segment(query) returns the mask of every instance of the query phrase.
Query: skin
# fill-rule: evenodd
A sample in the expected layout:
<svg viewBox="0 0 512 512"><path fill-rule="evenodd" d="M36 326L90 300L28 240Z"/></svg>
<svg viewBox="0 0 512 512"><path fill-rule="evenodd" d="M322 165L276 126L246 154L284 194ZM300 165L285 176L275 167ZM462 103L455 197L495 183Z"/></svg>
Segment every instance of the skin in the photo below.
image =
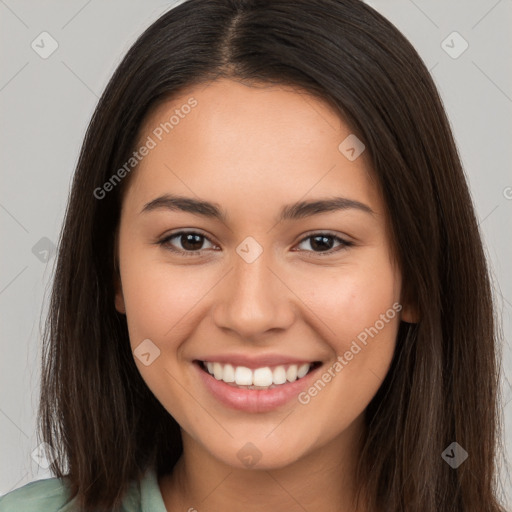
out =
<svg viewBox="0 0 512 512"><path fill-rule="evenodd" d="M354 511L354 474L364 432L363 412L381 384L391 364L400 319L413 322L415 316L406 305L306 406L294 400L268 413L255 413L233 410L219 403L203 385L192 362L202 355L238 352L250 354L277 353L321 361L326 368L347 351L357 335L372 325L401 298L401 277L392 257L385 205L371 175L371 165L365 152L352 163L337 148L352 131L328 104L306 93L284 86L250 86L222 78L210 84L192 87L152 111L141 128L140 143L193 96L199 103L145 156L131 176L123 201L118 236L119 279L116 284L116 309L126 315L132 349L148 338L160 349L160 355L147 367L135 356L136 365L151 391L181 426L184 452L173 473L158 479L167 510L230 511ZM285 204L335 196L346 197L369 205L374 215L352 208L276 223L276 216ZM141 213L144 205L166 192L216 202L227 214L227 222L163 208ZM170 251L169 245L185 251L187 239L176 237L165 247L155 242L181 230L195 230L206 236L196 244L203 254L185 257ZM326 255L306 236L327 231L355 244ZM235 250L248 235L254 238L264 250L254 262L248 264ZM238 451L249 441L262 453L259 462L249 469L237 456ZM341 245L331 238L333 250Z"/></svg>

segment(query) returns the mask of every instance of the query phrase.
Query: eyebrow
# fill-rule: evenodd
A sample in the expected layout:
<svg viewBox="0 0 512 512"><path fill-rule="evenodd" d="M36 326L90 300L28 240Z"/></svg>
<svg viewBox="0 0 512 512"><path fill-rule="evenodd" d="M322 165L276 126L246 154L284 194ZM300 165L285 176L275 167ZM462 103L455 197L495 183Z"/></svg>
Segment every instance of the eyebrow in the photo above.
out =
<svg viewBox="0 0 512 512"><path fill-rule="evenodd" d="M278 218L278 222L289 220L295 220L335 211L355 209L375 216L375 212L367 205L358 201L342 197L331 197L333 198L320 199L308 201L300 201L292 204L286 205L282 208ZM221 208L219 204L203 200L182 196L169 194L165 194L152 200L145 205L141 211L143 213L161 209L176 211L182 211L205 217L219 220L226 223L228 216L226 212Z"/></svg>

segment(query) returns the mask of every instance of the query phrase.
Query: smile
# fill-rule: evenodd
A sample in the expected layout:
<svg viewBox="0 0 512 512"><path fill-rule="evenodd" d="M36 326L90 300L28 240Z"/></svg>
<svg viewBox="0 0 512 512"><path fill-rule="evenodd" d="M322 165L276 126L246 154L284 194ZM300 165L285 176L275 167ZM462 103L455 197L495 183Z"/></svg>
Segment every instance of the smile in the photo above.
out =
<svg viewBox="0 0 512 512"><path fill-rule="evenodd" d="M201 361L202 368L215 378L233 386L256 390L257 389L271 389L289 382L290 383L302 378L313 368L320 363L312 362L312 363L281 365L273 367L267 366L253 369L243 366L236 366L228 363L224 364L219 362Z"/></svg>
<svg viewBox="0 0 512 512"><path fill-rule="evenodd" d="M296 364L281 364L273 366L261 366L254 364L249 364L254 368L225 362L195 360L193 366L206 391L219 403L229 408L249 413L261 413L270 412L280 407L297 400L298 395L310 386L316 377L323 363L317 362L306 363L302 361Z"/></svg>

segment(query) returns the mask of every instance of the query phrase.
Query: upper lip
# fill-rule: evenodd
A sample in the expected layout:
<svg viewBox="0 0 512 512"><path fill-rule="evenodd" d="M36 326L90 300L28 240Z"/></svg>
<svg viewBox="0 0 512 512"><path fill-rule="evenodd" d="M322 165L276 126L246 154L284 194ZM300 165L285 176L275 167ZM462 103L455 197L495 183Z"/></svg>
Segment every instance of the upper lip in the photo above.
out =
<svg viewBox="0 0 512 512"><path fill-rule="evenodd" d="M307 359L277 354L265 354L257 356L252 356L241 354L221 354L217 355L205 356L197 359L198 361L209 362L218 362L224 364L230 364L234 366L242 366L253 369L269 366L291 365L293 364L302 365L300 364L319 362L315 359Z"/></svg>

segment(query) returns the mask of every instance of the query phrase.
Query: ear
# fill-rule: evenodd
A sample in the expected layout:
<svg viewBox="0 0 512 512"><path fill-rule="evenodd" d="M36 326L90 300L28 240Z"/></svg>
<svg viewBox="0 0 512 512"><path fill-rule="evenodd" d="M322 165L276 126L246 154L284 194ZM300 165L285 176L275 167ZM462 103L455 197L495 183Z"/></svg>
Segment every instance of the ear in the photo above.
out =
<svg viewBox="0 0 512 512"><path fill-rule="evenodd" d="M420 321L419 305L417 304L416 295L409 287L403 287L401 291L400 303L402 306L400 313L400 319L405 322L414 324Z"/></svg>
<svg viewBox="0 0 512 512"><path fill-rule="evenodd" d="M122 314L126 314L126 310L125 305L121 279L118 262L118 252L119 248L118 243L119 242L118 231L116 231L114 242L114 249L113 268L114 270L113 283L115 295L115 307L118 312Z"/></svg>
<svg viewBox="0 0 512 512"><path fill-rule="evenodd" d="M119 313L126 314L126 311L122 287L120 276L117 271L114 277L115 302L115 308Z"/></svg>
<svg viewBox="0 0 512 512"><path fill-rule="evenodd" d="M401 320L408 323L418 323L420 319L419 314L416 308L410 304L406 304L408 305L403 305L403 307L401 313Z"/></svg>

